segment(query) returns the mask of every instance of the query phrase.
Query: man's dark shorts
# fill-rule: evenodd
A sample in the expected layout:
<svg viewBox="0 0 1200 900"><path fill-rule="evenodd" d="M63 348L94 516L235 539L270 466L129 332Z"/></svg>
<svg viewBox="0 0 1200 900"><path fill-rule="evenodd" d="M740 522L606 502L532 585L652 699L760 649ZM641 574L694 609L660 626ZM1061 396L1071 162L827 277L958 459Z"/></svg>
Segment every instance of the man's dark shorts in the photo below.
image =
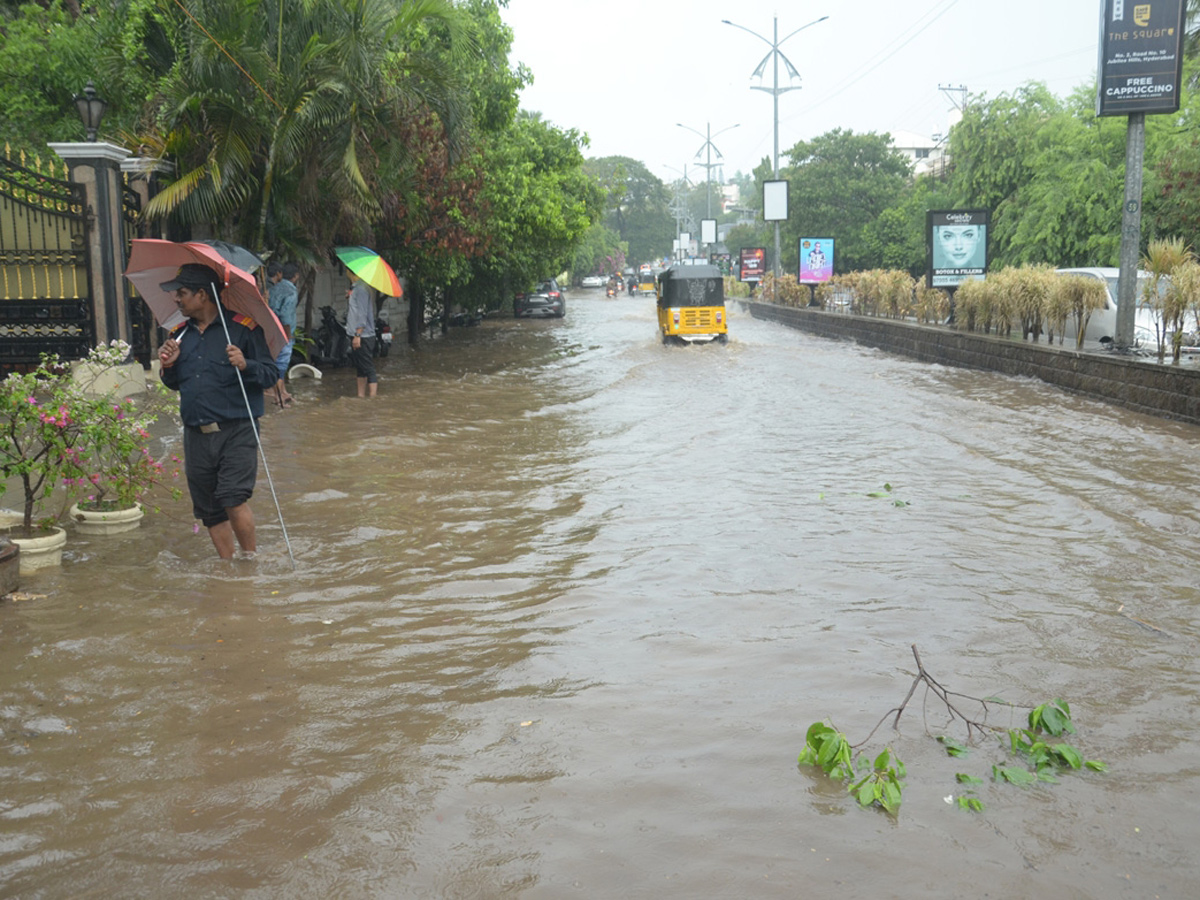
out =
<svg viewBox="0 0 1200 900"><path fill-rule="evenodd" d="M229 519L225 509L241 505L251 498L256 480L258 456L254 427L249 419L219 423L219 431L205 433L195 427L184 427L185 468L194 514L208 529Z"/></svg>
<svg viewBox="0 0 1200 900"><path fill-rule="evenodd" d="M357 350L351 349L350 359L356 370L357 377L365 377L369 383L377 383L377 377L374 365L374 353L377 337L362 337L360 341L360 346Z"/></svg>

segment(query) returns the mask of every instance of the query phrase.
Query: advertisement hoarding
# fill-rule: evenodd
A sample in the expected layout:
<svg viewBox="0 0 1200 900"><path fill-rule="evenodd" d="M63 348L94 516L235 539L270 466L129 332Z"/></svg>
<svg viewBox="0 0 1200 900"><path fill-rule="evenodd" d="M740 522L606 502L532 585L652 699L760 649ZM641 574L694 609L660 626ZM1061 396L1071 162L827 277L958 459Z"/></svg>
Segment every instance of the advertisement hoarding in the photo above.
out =
<svg viewBox="0 0 1200 900"><path fill-rule="evenodd" d="M834 240L830 238L801 238L799 242L799 272L798 279L800 283L816 284L829 281L833 274L834 260Z"/></svg>
<svg viewBox="0 0 1200 900"><path fill-rule="evenodd" d="M710 264L717 266L723 275L733 275L733 268L732 256L729 252L723 253L711 252L709 258Z"/></svg>
<svg viewBox="0 0 1200 900"><path fill-rule="evenodd" d="M763 189L763 212L764 220L768 222L775 221L786 221L788 217L788 180L769 180L764 182Z"/></svg>
<svg viewBox="0 0 1200 900"><path fill-rule="evenodd" d="M739 255L738 277L741 282L757 283L761 281L766 270L765 259L765 248L742 248Z"/></svg>
<svg viewBox="0 0 1200 900"><path fill-rule="evenodd" d="M1098 88L1096 110L1098 116L1128 115L1135 113L1159 114L1176 112L1179 108L1182 90L1185 0L1155 0L1151 3L1140 0L1103 0L1100 32Z"/></svg>
<svg viewBox="0 0 1200 900"><path fill-rule="evenodd" d="M988 230L990 211L983 209L927 211L927 260L928 282L931 287L953 288L964 281L984 278L988 263Z"/></svg>
<svg viewBox="0 0 1200 900"><path fill-rule="evenodd" d="M717 219L701 219L701 244L713 244L717 243Z"/></svg>

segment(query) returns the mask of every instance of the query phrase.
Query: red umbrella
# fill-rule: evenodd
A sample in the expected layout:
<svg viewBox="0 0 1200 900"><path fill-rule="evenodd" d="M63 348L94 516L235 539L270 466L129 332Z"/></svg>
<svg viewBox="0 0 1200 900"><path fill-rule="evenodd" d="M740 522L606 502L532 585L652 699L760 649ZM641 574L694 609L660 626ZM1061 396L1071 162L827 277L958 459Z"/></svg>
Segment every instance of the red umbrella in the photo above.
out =
<svg viewBox="0 0 1200 900"><path fill-rule="evenodd" d="M252 275L226 261L213 246L198 242L179 243L155 239L134 239L128 267L125 274L145 301L162 327L169 330L182 323L185 319L176 306L174 295L161 289L158 285L173 279L182 265L192 263L206 265L216 271L220 280L221 302L228 309L249 316L263 328L268 346L273 356L277 356L287 341L282 325L261 294Z"/></svg>

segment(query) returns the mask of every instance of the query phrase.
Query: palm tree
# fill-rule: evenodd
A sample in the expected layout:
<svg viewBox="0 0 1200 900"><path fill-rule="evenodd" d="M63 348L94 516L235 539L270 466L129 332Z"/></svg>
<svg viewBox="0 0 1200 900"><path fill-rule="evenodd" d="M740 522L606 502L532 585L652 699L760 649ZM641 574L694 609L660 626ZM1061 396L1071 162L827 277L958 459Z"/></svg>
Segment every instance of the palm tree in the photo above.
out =
<svg viewBox="0 0 1200 900"><path fill-rule="evenodd" d="M448 0L199 0L189 6L192 20L179 13L182 39L175 67L164 88L161 103L167 128L159 141L161 151L179 162L179 176L148 205L148 216L172 216L186 224L209 223L250 247L281 249L311 261L324 258L335 233L367 232L379 206L374 199L381 164L390 158L386 128L390 110L416 98L433 98L449 109L454 89L449 78L427 64L418 39L428 40L431 30L441 29L452 43L465 43L462 19Z"/></svg>

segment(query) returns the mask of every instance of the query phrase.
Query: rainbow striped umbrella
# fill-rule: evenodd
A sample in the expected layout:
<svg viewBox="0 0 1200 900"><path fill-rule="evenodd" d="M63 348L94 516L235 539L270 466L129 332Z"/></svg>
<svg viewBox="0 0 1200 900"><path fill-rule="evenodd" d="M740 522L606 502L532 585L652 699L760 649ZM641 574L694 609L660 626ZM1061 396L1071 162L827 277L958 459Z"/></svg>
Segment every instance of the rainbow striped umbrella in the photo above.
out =
<svg viewBox="0 0 1200 900"><path fill-rule="evenodd" d="M398 298L402 296L403 290L397 275L384 259L368 248L360 246L335 248L335 254L351 271L371 287L386 295Z"/></svg>

